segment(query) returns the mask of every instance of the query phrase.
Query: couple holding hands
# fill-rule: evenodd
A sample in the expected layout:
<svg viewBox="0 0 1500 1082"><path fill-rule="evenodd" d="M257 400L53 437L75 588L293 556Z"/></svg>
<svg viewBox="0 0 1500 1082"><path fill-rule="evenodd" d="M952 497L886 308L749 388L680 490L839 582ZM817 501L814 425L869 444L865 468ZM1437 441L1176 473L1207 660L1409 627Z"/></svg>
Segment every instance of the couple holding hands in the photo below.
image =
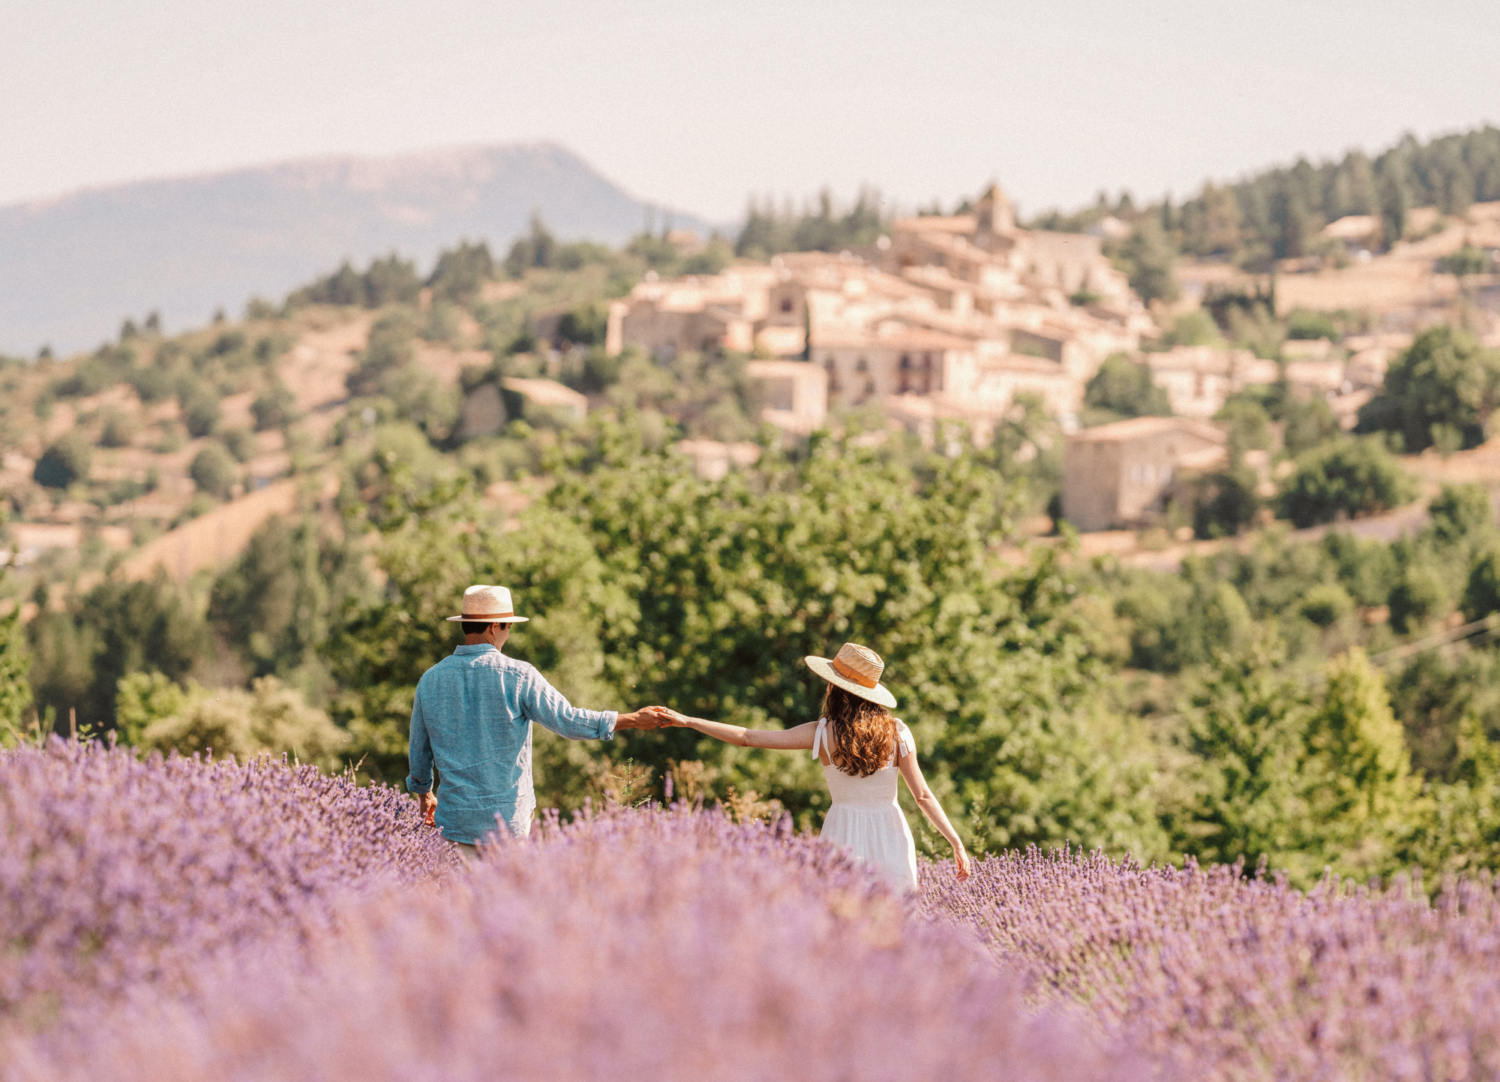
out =
<svg viewBox="0 0 1500 1082"><path fill-rule="evenodd" d="M898 776L904 779L920 810L952 846L960 880L969 874L971 860L922 774L909 728L890 713L897 700L880 682L884 662L872 649L846 642L833 658L807 657L807 666L827 684L820 718L783 730L750 729L684 715L660 706L624 713L575 709L534 667L502 653L512 625L528 620L515 614L508 588L477 584L465 592L460 615L447 618L461 624L466 642L424 674L417 685L410 728L408 790L419 799L423 815L469 858L500 821L517 837L529 833L535 802L531 770L533 721L569 739L611 739L616 730L685 727L738 746L790 751L810 750L821 762L832 799L820 836L843 846L898 885L918 889L914 838L897 802ZM433 766L441 779L441 801L433 791Z"/></svg>

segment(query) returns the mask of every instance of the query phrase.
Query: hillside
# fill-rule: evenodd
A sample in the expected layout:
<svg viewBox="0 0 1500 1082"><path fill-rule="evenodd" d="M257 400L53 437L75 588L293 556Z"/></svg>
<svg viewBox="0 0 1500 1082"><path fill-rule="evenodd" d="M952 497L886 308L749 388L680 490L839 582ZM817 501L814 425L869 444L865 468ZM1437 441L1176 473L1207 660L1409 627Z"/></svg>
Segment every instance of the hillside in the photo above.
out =
<svg viewBox="0 0 1500 1082"><path fill-rule="evenodd" d="M501 248L524 229L535 210L559 236L618 243L641 228L650 205L631 196L569 150L556 144L537 143L442 150L382 158L331 157L287 162L208 175L135 182L0 209L0 352L30 355L45 343L62 352L94 346L125 319L159 309L169 326L197 325L219 307L237 311L251 295L275 297L346 258L359 262L394 250L425 265L457 237L485 240ZM675 223L707 233L709 227L688 215L675 214Z"/></svg>

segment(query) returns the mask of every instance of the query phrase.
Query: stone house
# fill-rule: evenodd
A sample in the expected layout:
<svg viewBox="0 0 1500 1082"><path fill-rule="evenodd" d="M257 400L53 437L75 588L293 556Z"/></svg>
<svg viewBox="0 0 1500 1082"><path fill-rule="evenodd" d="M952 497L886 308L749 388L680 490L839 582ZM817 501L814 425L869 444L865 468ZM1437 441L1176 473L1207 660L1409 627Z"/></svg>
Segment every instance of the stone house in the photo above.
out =
<svg viewBox="0 0 1500 1082"><path fill-rule="evenodd" d="M1215 416L1231 396L1248 386L1273 384L1281 378L1281 371L1276 362L1257 358L1250 350L1217 348L1210 346L1179 346L1165 352L1144 354L1140 359L1150 368L1153 383L1165 390L1173 413L1183 417L1206 419Z"/></svg>
<svg viewBox="0 0 1500 1082"><path fill-rule="evenodd" d="M1142 417L1082 430L1068 436L1064 454L1062 493L1063 516L1082 532L1142 526L1159 517L1182 475L1218 468L1227 461L1226 435L1216 426L1183 417Z"/></svg>
<svg viewBox="0 0 1500 1082"><path fill-rule="evenodd" d="M754 360L746 364L746 376L755 382L762 407L761 419L786 432L805 436L825 424L828 410L828 379L826 371L818 365L792 360Z"/></svg>

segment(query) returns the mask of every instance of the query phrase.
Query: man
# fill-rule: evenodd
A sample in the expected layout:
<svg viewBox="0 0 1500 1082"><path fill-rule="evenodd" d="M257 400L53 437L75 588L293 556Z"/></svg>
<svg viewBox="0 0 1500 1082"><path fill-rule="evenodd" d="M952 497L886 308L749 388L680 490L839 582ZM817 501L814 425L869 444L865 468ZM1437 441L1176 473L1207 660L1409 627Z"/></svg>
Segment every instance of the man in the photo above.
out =
<svg viewBox="0 0 1500 1082"><path fill-rule="evenodd" d="M532 665L502 655L512 625L529 619L515 614L508 588L477 584L465 590L461 615L447 618L461 624L466 642L422 676L417 686L410 728L408 790L418 798L424 818L439 827L467 859L473 859L476 843L497 830L497 816L516 837L528 834L535 805L532 775L532 721L570 739L612 739L615 730L660 727L661 720L649 712L590 711L574 708ZM441 801L432 792L434 763L441 776Z"/></svg>

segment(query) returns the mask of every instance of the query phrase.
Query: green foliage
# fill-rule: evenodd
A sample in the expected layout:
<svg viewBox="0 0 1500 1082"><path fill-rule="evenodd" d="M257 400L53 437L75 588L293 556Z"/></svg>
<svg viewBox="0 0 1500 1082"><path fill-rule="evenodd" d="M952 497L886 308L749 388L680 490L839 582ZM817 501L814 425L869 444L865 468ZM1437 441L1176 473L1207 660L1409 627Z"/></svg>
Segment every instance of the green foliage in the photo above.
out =
<svg viewBox="0 0 1500 1082"><path fill-rule="evenodd" d="M1374 514L1408 503L1416 494L1415 484L1377 438L1341 439L1318 446L1298 459L1296 471L1287 478L1280 497L1282 514L1300 528L1344 518Z"/></svg>
<svg viewBox="0 0 1500 1082"><path fill-rule="evenodd" d="M300 693L268 675L254 680L249 691L236 688L206 689L192 683L186 690L176 689L159 675L136 674L121 681L116 709L122 720L128 719L132 745L144 750L175 751L185 755L211 752L217 756L230 755L243 759L262 754L288 754L295 760L331 769L338 769L350 738L321 711L308 706Z"/></svg>
<svg viewBox="0 0 1500 1082"><path fill-rule="evenodd" d="M1335 582L1324 582L1316 585L1307 591L1298 610L1301 616L1321 628L1331 627L1352 613L1355 607L1354 600L1343 586Z"/></svg>
<svg viewBox="0 0 1500 1082"><path fill-rule="evenodd" d="M1451 274L1461 277L1471 275L1488 273L1492 265L1492 259L1487 251L1466 243L1456 251L1437 260L1436 268L1439 272Z"/></svg>
<svg viewBox="0 0 1500 1082"><path fill-rule="evenodd" d="M1337 873L1363 879L1387 871L1422 810L1416 803L1421 783L1410 774L1410 759L1401 725L1393 714L1383 678L1361 650L1356 649L1331 661L1326 670L1327 682L1322 702L1309 723L1306 740L1309 801L1319 851Z"/></svg>
<svg viewBox="0 0 1500 1082"><path fill-rule="evenodd" d="M250 460L255 454L257 449L254 435L248 428L240 427L223 432L220 439L224 447L237 463L244 463Z"/></svg>
<svg viewBox="0 0 1500 1082"><path fill-rule="evenodd" d="M108 448L117 448L129 446L133 441L138 430L138 423L134 414L111 408L105 414L99 442L101 446Z"/></svg>
<svg viewBox="0 0 1500 1082"><path fill-rule="evenodd" d="M1132 233L1119 247L1116 262L1128 278L1131 287L1147 305L1157 300L1168 301L1174 300L1180 294L1174 272L1176 257L1175 248L1155 217L1143 217L1136 222Z"/></svg>
<svg viewBox="0 0 1500 1082"><path fill-rule="evenodd" d="M1403 856L1409 861L1441 875L1493 870L1500 866L1500 750L1486 733L1484 725L1474 713L1464 713L1458 729L1456 775L1452 782L1430 786L1431 813L1422 819Z"/></svg>
<svg viewBox="0 0 1500 1082"><path fill-rule="evenodd" d="M256 431L264 431L284 428L297 418L296 396L278 377L256 397L250 406Z"/></svg>
<svg viewBox="0 0 1500 1082"><path fill-rule="evenodd" d="M179 381L177 394L182 413L182 420L189 434L195 438L211 435L217 428L221 417L220 396L212 386L203 380L190 375Z"/></svg>
<svg viewBox="0 0 1500 1082"><path fill-rule="evenodd" d="M326 304L342 306L360 306L375 309L391 304L414 304L418 298L421 282L412 263L402 259L393 252L384 259L372 260L364 274L357 272L345 261L336 272L290 294L287 300L289 308L308 304Z"/></svg>
<svg viewBox="0 0 1500 1082"><path fill-rule="evenodd" d="M1338 421L1325 399L1316 396L1303 400L1289 396L1282 409L1283 429L1283 445L1288 454L1297 457L1338 436L1340 432Z"/></svg>
<svg viewBox="0 0 1500 1082"><path fill-rule="evenodd" d="M1280 658L1275 641L1261 636L1245 650L1221 653L1191 701L1183 745L1192 757L1186 772L1190 797L1178 814L1177 832L1193 841L1191 849L1202 861L1232 862L1243 857L1251 867L1263 859L1305 881L1312 869L1308 851L1315 846L1318 832L1309 803L1309 788L1302 773L1311 708L1304 689L1276 672Z"/></svg>
<svg viewBox="0 0 1500 1082"><path fill-rule="evenodd" d="M43 611L27 627L32 653L31 681L39 711L52 710L57 718L66 718L70 708L76 709L80 725L113 728L116 688L120 678L129 673L159 671L174 680L182 680L212 657L212 636L185 596L164 579L149 582L121 583L107 580L85 595L67 612Z"/></svg>
<svg viewBox="0 0 1500 1082"><path fill-rule="evenodd" d="M472 302L478 295L482 285L494 275L495 265L487 245L483 241L473 245L465 240L456 248L442 251L426 284L432 289L433 299L462 303Z"/></svg>
<svg viewBox="0 0 1500 1082"><path fill-rule="evenodd" d="M1484 440L1486 422L1500 400L1500 354L1482 347L1474 337L1461 329L1441 324L1423 331L1391 366L1386 375L1383 392L1360 411L1360 431L1387 431L1399 433L1408 452L1420 451L1436 442L1445 428L1456 433L1465 447L1475 446Z"/></svg>
<svg viewBox="0 0 1500 1082"><path fill-rule="evenodd" d="M223 445L217 442L210 442L197 453L190 464L189 473L198 491L220 499L227 498L233 485L238 481L238 468L235 459Z"/></svg>
<svg viewBox="0 0 1500 1082"><path fill-rule="evenodd" d="M1198 308L1179 316L1163 337L1162 344L1166 349L1179 345L1190 346L1217 346L1225 344L1219 328L1210 312L1202 308Z"/></svg>
<svg viewBox="0 0 1500 1082"><path fill-rule="evenodd" d="M1249 643L1256 625L1243 597L1233 583L1220 579L1212 566L1198 559L1185 560L1183 576L1163 579L1159 576L1139 576L1129 580L1116 596L1116 611L1124 621L1129 638L1131 665L1146 669L1171 673L1188 666L1206 663L1217 654L1239 652Z"/></svg>
<svg viewBox="0 0 1500 1082"><path fill-rule="evenodd" d="M318 652L326 643L337 606L364 596L369 587L357 558L340 545L320 535L315 520L288 521L276 516L256 531L242 555L214 581L208 608L208 620L256 676L273 674L302 683L322 678Z"/></svg>
<svg viewBox="0 0 1500 1082"><path fill-rule="evenodd" d="M25 629L20 620L19 605L10 615L0 617L0 743L14 743L22 731L22 720L34 701L29 678L31 655Z"/></svg>
<svg viewBox="0 0 1500 1082"><path fill-rule="evenodd" d="M992 473L970 457L923 459L919 472L892 459L825 441L796 463L768 454L755 470L703 483L677 455L645 453L636 434L604 425L593 433L598 443L510 533L459 529L477 510L462 500L433 503L412 494L418 513L387 519L379 557L389 597L341 627L328 654L345 695L338 709L378 771L399 777L412 687L419 673L451 649L452 631L442 620L469 581L507 582L533 619L507 648L534 662L579 702L600 708L664 700L691 712L746 724L796 724L815 716L822 687L803 667L801 657L855 638L882 652L904 716L927 748L933 784L971 809L972 825L990 845L1073 838L1158 852L1161 844L1145 794L1150 774L1139 749L1098 709L1084 637L1074 622L1070 581L1049 558L1001 578L992 574L986 547L1004 526L1008 499ZM772 792L803 816L826 800L817 772L807 759L736 749L676 731L621 741L610 751L661 770L669 760L703 760L741 791ZM552 798L576 803L580 766L545 739L536 753Z"/></svg>
<svg viewBox="0 0 1500 1082"><path fill-rule="evenodd" d="M1169 416L1171 411L1166 391L1153 383L1149 367L1132 361L1125 353L1108 355L1099 369L1085 386L1084 405L1101 422L1144 416Z"/></svg>
<svg viewBox="0 0 1500 1082"><path fill-rule="evenodd" d="M1295 308L1286 316L1287 338L1295 340L1308 340L1325 339L1336 342L1342 337L1338 325L1329 313L1302 308Z"/></svg>
<svg viewBox="0 0 1500 1082"><path fill-rule="evenodd" d="M64 489L79 481L87 480L92 460L92 448L84 434L76 428L66 433L46 449L36 463L33 470L33 480L46 488Z"/></svg>
<svg viewBox="0 0 1500 1082"><path fill-rule="evenodd" d="M562 342L583 346L604 346L608 320L608 308L600 303L594 302L573 308L563 315L558 324L557 335Z"/></svg>
<svg viewBox="0 0 1500 1082"><path fill-rule="evenodd" d="M737 255L762 259L779 252L816 250L833 252L872 245L888 227L880 196L874 190L862 189L851 207L841 214L836 207L831 192L825 189L818 196L816 206L796 212L789 205L779 209L769 197L762 204L752 200L747 210L745 223L735 242L734 250Z"/></svg>

